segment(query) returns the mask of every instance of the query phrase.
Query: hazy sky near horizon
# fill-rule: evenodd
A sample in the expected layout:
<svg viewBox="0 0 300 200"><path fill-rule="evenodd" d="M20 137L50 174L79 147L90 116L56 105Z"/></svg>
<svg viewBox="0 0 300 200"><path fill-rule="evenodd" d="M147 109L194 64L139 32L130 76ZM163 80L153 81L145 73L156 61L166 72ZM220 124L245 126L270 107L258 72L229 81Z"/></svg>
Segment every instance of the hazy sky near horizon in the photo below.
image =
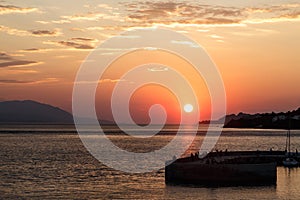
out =
<svg viewBox="0 0 300 200"><path fill-rule="evenodd" d="M299 79L300 65L300 1L292 0L243 1L239 0L229 1L222 0L212 1L128 1L113 0L107 1L78 0L70 1L5 0L0 2L0 100L30 99L58 106L71 112L72 93L73 83L78 69L88 54L98 45L107 39L124 31L137 27L162 27L181 32L194 40L205 48L218 67L223 79L227 94L227 113L245 112L284 111L297 108L300 102ZM108 78L103 83L105 88L112 88L118 79ZM209 106L209 100L207 95L203 95L203 106ZM142 96L136 99L136 107L143 101ZM205 118L210 115L208 111L203 113Z"/></svg>

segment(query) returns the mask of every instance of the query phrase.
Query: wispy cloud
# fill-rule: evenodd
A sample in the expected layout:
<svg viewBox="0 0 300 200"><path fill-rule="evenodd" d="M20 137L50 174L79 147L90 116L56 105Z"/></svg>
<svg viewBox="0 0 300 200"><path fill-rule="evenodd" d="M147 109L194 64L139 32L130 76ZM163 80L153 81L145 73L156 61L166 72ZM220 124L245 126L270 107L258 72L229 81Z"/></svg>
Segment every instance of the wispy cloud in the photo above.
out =
<svg viewBox="0 0 300 200"><path fill-rule="evenodd" d="M90 42L98 42L98 40L96 39L91 38L79 37L73 37L75 38L71 38L71 40L78 41L82 41L87 42L85 41Z"/></svg>
<svg viewBox="0 0 300 200"><path fill-rule="evenodd" d="M44 53L56 51L60 50L64 50L63 49L53 48L27 48L29 49L24 49L18 50L18 52L23 53ZM47 44L52 44L55 42L44 42ZM66 56L65 54L64 58ZM62 57L61 55L60 57Z"/></svg>
<svg viewBox="0 0 300 200"><path fill-rule="evenodd" d="M47 30L32 30L30 31L32 35L40 37L47 36L58 36L63 34L58 30L57 29L55 30L51 30L53 31Z"/></svg>
<svg viewBox="0 0 300 200"><path fill-rule="evenodd" d="M44 41L43 44L56 46L61 48L56 48L50 49L52 48L46 49L41 49L38 51L36 52L41 52L39 53L50 51L89 51L94 48L94 46L87 44L80 43L71 41L66 41L60 40L62 41ZM68 57L66 56L60 56L61 58L64 57ZM30 53L30 51L27 52ZM23 51L25 50L20 50ZM32 53L34 53L33 51ZM64 47L66 48L63 48Z"/></svg>
<svg viewBox="0 0 300 200"><path fill-rule="evenodd" d="M18 68L14 67L12 68L8 68L10 69L5 72L8 74L15 74L13 75L18 74L35 74L39 73L39 71L28 68Z"/></svg>
<svg viewBox="0 0 300 200"><path fill-rule="evenodd" d="M9 14L21 13L22 14L33 12L39 11L38 10L37 8L29 7L20 7L12 5L0 5L0 15Z"/></svg>
<svg viewBox="0 0 300 200"><path fill-rule="evenodd" d="M44 37L49 37L62 35L62 34L59 29L51 30L32 30L26 31L28 30L22 30L0 25L0 31L3 32L4 32L10 35L21 36L27 36Z"/></svg>
<svg viewBox="0 0 300 200"><path fill-rule="evenodd" d="M193 48L200 48L199 45L190 41L182 41L172 40L171 43L173 44L186 45Z"/></svg>
<svg viewBox="0 0 300 200"><path fill-rule="evenodd" d="M105 78L107 79L101 79L97 81L79 81L75 83L78 84L91 84L100 83L105 84L109 83L107 84L122 82L126 82L126 80L124 79L111 79Z"/></svg>
<svg viewBox="0 0 300 200"><path fill-rule="evenodd" d="M0 60L10 60L13 58L11 56L4 52L0 52Z"/></svg>
<svg viewBox="0 0 300 200"><path fill-rule="evenodd" d="M299 19L300 17L300 10L298 11L297 11L289 13L284 14L280 17L284 18L295 19Z"/></svg>
<svg viewBox="0 0 300 200"><path fill-rule="evenodd" d="M111 5L105 4L99 4L97 7L102 9L111 10L109 11L114 10L119 10L119 8L110 6Z"/></svg>
<svg viewBox="0 0 300 200"><path fill-rule="evenodd" d="M300 21L300 3L288 4L289 3L285 4L268 6L267 5L260 7L255 7L245 8L245 13L248 13L248 17L242 21L244 22L242 23L251 24L274 23L281 22L296 21Z"/></svg>
<svg viewBox="0 0 300 200"><path fill-rule="evenodd" d="M56 82L59 80L56 78L44 78L46 79L36 80L24 80L8 79L0 79L0 84L38 84L49 83Z"/></svg>
<svg viewBox="0 0 300 200"><path fill-rule="evenodd" d="M62 19L72 21L90 21L107 20L115 20L119 21L123 19L118 17L121 15L119 13L109 14L101 12L87 12L89 13L84 13L72 15L66 16L61 16Z"/></svg>
<svg viewBox="0 0 300 200"><path fill-rule="evenodd" d="M172 24L176 23L183 24L220 24L235 23L240 21L244 15L241 9L232 7L215 6L209 5L204 5L196 3L176 2L155 1L151 2L147 1L145 2L133 2L124 4L127 9L128 13L127 20L136 23L161 24Z"/></svg>
<svg viewBox="0 0 300 200"><path fill-rule="evenodd" d="M94 47L88 44L84 44L76 42L68 41L58 41L57 44L64 46L71 47L77 49L93 49Z"/></svg>
<svg viewBox="0 0 300 200"><path fill-rule="evenodd" d="M219 35L213 34L208 36L212 37L210 38L217 39L221 39L225 38Z"/></svg>
<svg viewBox="0 0 300 200"><path fill-rule="evenodd" d="M40 62L33 61L29 60L19 60L14 58L10 55L4 52L1 52L0 55L0 68L10 67L14 67L19 66L17 67L24 66L30 66L40 64Z"/></svg>
<svg viewBox="0 0 300 200"><path fill-rule="evenodd" d="M3 32L4 32L10 35L23 36L27 36L31 35L28 31L22 30L17 29L5 26L1 26L0 24L0 31Z"/></svg>
<svg viewBox="0 0 300 200"><path fill-rule="evenodd" d="M127 80L123 79L102 79L98 81L100 82L98 83L111 83L124 82Z"/></svg>
<svg viewBox="0 0 300 200"><path fill-rule="evenodd" d="M75 27L71 28L69 30L73 31L76 32L74 31L79 32L85 32L86 29L82 28Z"/></svg>
<svg viewBox="0 0 300 200"><path fill-rule="evenodd" d="M161 66L157 67L148 67L147 70L151 72L164 72L170 70L166 67L162 67Z"/></svg>
<svg viewBox="0 0 300 200"><path fill-rule="evenodd" d="M174 2L158 1L133 1L135 2L123 3L119 3L123 6L127 13L125 17L126 21L134 26L144 26L144 27L156 25L164 26L173 28L178 27L186 28L187 27L232 27L247 26L247 24L277 22L292 21L296 21L300 20L300 4L296 3L292 4L270 5L265 4L259 7L240 7L226 6L202 4L194 2L178 1Z"/></svg>
<svg viewBox="0 0 300 200"><path fill-rule="evenodd" d="M29 48L27 49L23 49L18 51L18 52L27 53L38 53L50 51L55 50L53 49L47 49L33 48Z"/></svg>
<svg viewBox="0 0 300 200"><path fill-rule="evenodd" d="M56 20L46 21L40 20L34 21L37 23L46 25L47 24L52 24L50 23L57 24L65 24L72 23L68 20L60 19L61 20Z"/></svg>
<svg viewBox="0 0 300 200"><path fill-rule="evenodd" d="M110 26L105 25L101 26L92 26L88 27L82 26L70 28L72 29L70 30L84 32L91 31L98 31L103 34L105 32L109 35L113 34L114 31L120 31L129 29L133 27L145 27L160 26L172 28L180 28L183 30L186 28L198 28L200 29L220 27L244 27L250 24L259 23L264 23L288 21L295 21L299 20L300 4L295 3L293 4L272 5L264 4L254 7L227 6L203 4L194 1L166 1L159 0L155 1L140 1L120 2L118 7L113 7L107 4L101 4L97 6L93 6L93 10L85 13L75 13L72 15L64 15L60 17L62 21L74 23L74 21L81 23L85 23L93 24L93 22L107 22L107 20L112 20L115 22ZM92 5L86 5L86 8L91 9ZM41 21L41 23L49 23L47 22Z"/></svg>
<svg viewBox="0 0 300 200"><path fill-rule="evenodd" d="M26 66L34 64L36 64L39 62L34 61L18 60L14 60L12 61L4 62L0 63L0 68L6 67L19 66Z"/></svg>
<svg viewBox="0 0 300 200"><path fill-rule="evenodd" d="M0 80L0 83L14 83L12 84L19 83L31 83L31 81L16 80Z"/></svg>
<svg viewBox="0 0 300 200"><path fill-rule="evenodd" d="M49 41L44 43L55 45L58 46L62 46L69 47L73 49L83 50L87 50L94 49L94 44L98 42L98 40L96 39L84 37L74 37L70 39L65 41L64 40L58 41Z"/></svg>
<svg viewBox="0 0 300 200"><path fill-rule="evenodd" d="M123 21L123 18L121 17L121 13L118 12L119 8L115 6L114 7L108 4L106 4L102 3L95 6L87 5L83 6L89 9L92 7L94 8L93 11L88 12L84 13L80 13L71 15L67 15L61 16L62 21L63 20L72 21L101 21L106 20L119 21L117 22Z"/></svg>

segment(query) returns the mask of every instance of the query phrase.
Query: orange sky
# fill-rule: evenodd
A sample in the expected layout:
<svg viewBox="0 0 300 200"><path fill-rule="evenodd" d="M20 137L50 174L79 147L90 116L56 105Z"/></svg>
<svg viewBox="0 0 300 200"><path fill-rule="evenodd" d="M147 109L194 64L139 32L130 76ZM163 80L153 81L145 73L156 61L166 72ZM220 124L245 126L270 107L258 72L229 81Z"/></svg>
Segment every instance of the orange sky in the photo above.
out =
<svg viewBox="0 0 300 200"><path fill-rule="evenodd" d="M165 51L155 51L139 50L126 54L119 58L110 65L101 79L105 81L99 83L96 95L96 100L98 109L98 117L103 118L108 117L112 119L112 115L110 111L111 95L116 84L116 82L120 82L122 75L137 66L141 66L145 63L158 63L165 66L171 67L176 70L189 81L198 99L199 107L202 108L200 114L206 118L210 118L210 96L204 80L197 72L192 65L180 57ZM168 122L173 123L179 122L181 113L180 104L172 92L172 91L162 86L155 84L148 84L150 85L141 86L137 91L136 90L131 98L130 108L133 118L139 123L141 123L149 121L148 111L152 104L161 104L166 110L169 115L168 118ZM163 73L169 76L168 68L160 68L153 64L149 64L148 71L153 74ZM130 84L129 80L122 80L120 84ZM144 79L143 75L137 79ZM174 87L181 87L179 85Z"/></svg>
<svg viewBox="0 0 300 200"><path fill-rule="evenodd" d="M219 0L212 3L205 1L178 1L174 2L160 1L93 1L89 2L77 0L72 2L66 1L56 2L48 0L44 1L11 1L0 2L0 100L30 99L50 104L71 111L73 83L78 69L85 58L95 47L105 40L126 30L136 27L150 27L157 26L177 31L188 36L204 47L218 67L223 79L227 95L227 113L248 112L286 111L299 107L300 97L299 87L300 61L300 4L295 1L253 1L249 2L241 1L225 1ZM178 60L170 55L163 55L160 51L160 56L149 56L133 55L135 59L128 58L115 64L113 71L107 73L107 79L115 80L127 66L135 65L139 58L151 62L156 59L179 70L188 77L196 91L198 97L203 119L209 118L210 102L206 87L201 78L196 76L191 70L185 70L184 61ZM132 110L133 116L143 116L147 119L143 110L152 102L158 102L169 105L168 110L176 113L177 108L171 109L177 103L169 94L170 100L164 96L158 95L156 99L152 99L148 101L141 97L146 95L147 91L153 91L153 85L136 92L132 100L132 105L137 108ZM107 96L115 83L111 81L106 81L98 88L107 90ZM110 118L110 114L104 114L103 118ZM101 102L101 98L97 93L97 101ZM99 107L106 105L99 103Z"/></svg>

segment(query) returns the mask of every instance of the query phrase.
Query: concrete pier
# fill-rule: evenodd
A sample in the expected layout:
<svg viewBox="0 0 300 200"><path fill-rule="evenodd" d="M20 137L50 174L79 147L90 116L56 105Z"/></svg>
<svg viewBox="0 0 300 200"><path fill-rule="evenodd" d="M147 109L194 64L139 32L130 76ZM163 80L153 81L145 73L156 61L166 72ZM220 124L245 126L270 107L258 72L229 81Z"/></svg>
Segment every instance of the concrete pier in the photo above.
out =
<svg viewBox="0 0 300 200"><path fill-rule="evenodd" d="M204 158L200 158L194 155L190 157L182 158L178 159L171 164L165 167L165 180L166 184L194 184L208 186L217 186L240 185L265 185L276 184L277 178L277 166L281 166L283 161L287 155L285 151L239 151L229 152L225 151L221 152L211 152ZM300 155L294 153L289 154L299 161Z"/></svg>

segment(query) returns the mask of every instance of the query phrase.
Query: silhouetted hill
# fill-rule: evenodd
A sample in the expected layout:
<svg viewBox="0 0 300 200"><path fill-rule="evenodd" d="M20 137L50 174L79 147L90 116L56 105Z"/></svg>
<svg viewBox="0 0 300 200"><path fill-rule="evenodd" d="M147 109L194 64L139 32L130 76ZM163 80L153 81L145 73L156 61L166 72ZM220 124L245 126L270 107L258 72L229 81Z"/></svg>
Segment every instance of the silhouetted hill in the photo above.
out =
<svg viewBox="0 0 300 200"><path fill-rule="evenodd" d="M300 107L296 110L292 111L276 113L272 112L272 113L253 114L255 115L241 113L237 115L227 115L226 118L226 122L228 123L225 123L224 128L255 128L276 129L300 129Z"/></svg>
<svg viewBox="0 0 300 200"><path fill-rule="evenodd" d="M237 114L239 115L233 114L227 115L219 119L214 121L209 121L209 120L198 122L201 124L207 124L211 123L216 124L220 124L224 122L225 125L229 123L230 121L234 120L238 120L242 118L252 119L256 117L258 117L256 116L260 114L257 114L253 115L247 114L241 112L241 113Z"/></svg>
<svg viewBox="0 0 300 200"><path fill-rule="evenodd" d="M72 114L68 113L68 112L61 109L60 108L30 100L26 100L22 101L8 101L0 102L0 124L74 124L73 118ZM111 124L115 124L113 122L106 120L98 120L101 125ZM82 122L89 122L89 119L82 118Z"/></svg>
<svg viewBox="0 0 300 200"><path fill-rule="evenodd" d="M71 114L57 107L54 107L50 105L44 104L29 100L23 101L8 101L0 102L0 123L42 123L49 124L47 123L56 124L73 124L73 118Z"/></svg>

